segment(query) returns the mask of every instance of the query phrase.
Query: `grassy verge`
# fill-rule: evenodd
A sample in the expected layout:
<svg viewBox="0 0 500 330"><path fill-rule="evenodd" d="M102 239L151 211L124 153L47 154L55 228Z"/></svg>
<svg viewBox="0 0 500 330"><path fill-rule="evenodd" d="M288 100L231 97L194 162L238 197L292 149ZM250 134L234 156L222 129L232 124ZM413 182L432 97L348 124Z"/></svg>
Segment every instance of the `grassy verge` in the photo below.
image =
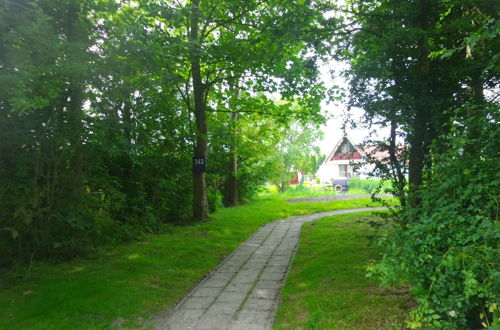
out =
<svg viewBox="0 0 500 330"><path fill-rule="evenodd" d="M322 197L339 195L329 184L315 184L305 183L302 185L294 185L288 186L284 192L280 192L278 187L274 185L266 186L266 190L260 194L263 196L270 196L283 199L294 198ZM346 194L348 195L367 194L371 194L378 186L381 180L352 178L349 183L349 188ZM380 193L385 193L390 186L390 182L384 182L384 188Z"/></svg>
<svg viewBox="0 0 500 330"><path fill-rule="evenodd" d="M293 204L276 198L258 199L244 206L222 209L213 214L214 220L183 227L167 226L164 234L145 237L143 241L104 249L90 257L59 264L35 263L27 277L25 268L0 273L0 329L62 329L75 328L96 329L109 327L114 321L121 320L122 326L137 326L152 315L174 304L191 287L260 226L273 220L289 216L331 210L364 207L372 202L368 199L334 201L323 203L310 203L305 202Z"/></svg>
<svg viewBox="0 0 500 330"><path fill-rule="evenodd" d="M369 213L357 213L324 218L315 222L304 225L299 248L285 286L282 292L283 300L277 315L275 329L395 329L402 328L405 315L412 307L413 301L406 289L381 289L374 280L366 277L365 267L370 260L379 258L379 251L375 244L369 244L369 227L364 220L374 220Z"/></svg>

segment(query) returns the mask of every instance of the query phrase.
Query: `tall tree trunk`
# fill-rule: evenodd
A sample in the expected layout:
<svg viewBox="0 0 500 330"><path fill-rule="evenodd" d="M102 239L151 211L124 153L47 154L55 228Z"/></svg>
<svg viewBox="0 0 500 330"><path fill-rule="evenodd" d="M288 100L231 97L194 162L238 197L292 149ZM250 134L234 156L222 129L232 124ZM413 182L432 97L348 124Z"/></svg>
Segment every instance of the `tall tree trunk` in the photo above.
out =
<svg viewBox="0 0 500 330"><path fill-rule="evenodd" d="M417 61L415 78L419 83L415 97L415 112L412 130L409 140L410 141L409 164L409 202L411 206L416 207L421 203L418 192L423 182L423 173L426 155L427 128L429 101L430 96L428 92L429 84L429 72L430 64L428 42L427 36L428 22L430 11L430 4L429 0L421 0L417 2L419 11L415 24L423 34L420 38L419 43L419 53Z"/></svg>
<svg viewBox="0 0 500 330"><path fill-rule="evenodd" d="M79 178L83 169L81 145L82 123L83 83L79 69L71 69L69 76L69 97L70 101L69 108L70 138L70 142L72 146L74 154L71 162L71 166L73 173L75 179ZM68 5L66 28L67 28L68 50L68 61L71 67L78 68L80 67L74 64L79 61L80 57L78 53L82 51L80 44L84 38L79 16L81 10L79 1L71 1Z"/></svg>
<svg viewBox="0 0 500 330"><path fill-rule="evenodd" d="M414 120L413 131L410 137L409 166L408 170L409 180L409 201L411 206L415 207L420 204L420 199L418 196L418 192L423 182L423 173L425 158L425 149L424 145L425 133L425 123L422 114L417 112Z"/></svg>
<svg viewBox="0 0 500 330"><path fill-rule="evenodd" d="M238 157L237 148L237 129L238 113L234 111L231 115L231 130L232 128L231 137L232 141L230 147L230 167L229 188L229 192L228 205L235 206L239 204L239 191L238 172L238 168L237 155Z"/></svg>
<svg viewBox="0 0 500 330"><path fill-rule="evenodd" d="M406 207L406 202L405 189L406 181L400 164L401 160L397 158L401 151L398 149L396 141L396 128L397 124L395 118L391 122L391 129L390 138L389 153L392 171L393 181L396 187L398 196L402 207ZM394 118L395 114L391 114L392 118Z"/></svg>
<svg viewBox="0 0 500 330"><path fill-rule="evenodd" d="M127 149L123 152L120 160L122 169L120 171L122 183L122 187L127 196L128 199L132 200L136 192L135 180L133 178L133 164L132 157L133 137L132 130L133 132L132 104L130 100L130 94L126 92L125 97L122 108L123 116L123 135L125 139ZM132 207L132 202L128 202L128 207Z"/></svg>
<svg viewBox="0 0 500 330"><path fill-rule="evenodd" d="M231 133L230 156L230 170L228 196L228 205L235 206L239 204L239 193L238 170L238 163L237 159L238 155L237 141L238 133L238 114L235 110L234 102L230 103L233 111L234 111L231 115ZM239 92L238 88L231 84L230 87L233 97L237 99Z"/></svg>
<svg viewBox="0 0 500 330"><path fill-rule="evenodd" d="M192 0L191 5L191 20L190 41L193 46L193 52L191 56L191 62L192 78L194 98L194 110L197 130L196 145L194 151L194 156L202 158L206 160L208 145L207 139L208 137L208 132L206 118L204 94L205 94L205 87L202 81L200 64L199 29L199 25L200 13L199 8L200 0ZM193 171L193 218L196 220L204 220L208 219L208 205L206 191L205 173L200 171Z"/></svg>
<svg viewBox="0 0 500 330"><path fill-rule="evenodd" d="M483 84L481 73L478 69L472 75L471 80L470 87L472 99L472 104L469 104L467 108L468 126L468 140L466 145L464 148L464 154L467 159L472 162L476 161L479 156L480 152L480 147L476 144L479 138L481 133L481 124L472 118L476 115L476 108L480 106L484 103Z"/></svg>

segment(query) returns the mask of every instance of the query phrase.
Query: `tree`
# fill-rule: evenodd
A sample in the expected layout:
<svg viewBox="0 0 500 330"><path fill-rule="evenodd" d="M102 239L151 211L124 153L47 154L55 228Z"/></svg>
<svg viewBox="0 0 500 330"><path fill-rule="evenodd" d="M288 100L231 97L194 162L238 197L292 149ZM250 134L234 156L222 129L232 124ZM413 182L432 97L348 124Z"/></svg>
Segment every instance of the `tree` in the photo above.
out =
<svg viewBox="0 0 500 330"><path fill-rule="evenodd" d="M474 329L495 324L497 316L494 294L498 289L490 264L497 256L493 237L498 237L498 231L492 227L498 217L490 192L498 190L494 173L498 166L491 161L496 157L493 151L498 131L490 126L498 124L498 116L491 111L498 108L498 100L484 98L484 89L498 83L498 47L493 41L500 31L491 11L482 2L466 1L432 1L401 2L389 0L375 3L355 2L345 9L360 28L349 40L351 49L346 56L351 62L351 105L366 108L368 121L391 125L390 141L380 141L380 149L390 151L389 163L379 164L379 171L392 178L403 206L391 224L391 231L380 240L386 250L382 262L372 268L385 283L398 284L404 281L410 283L420 305L410 314L409 327L466 328ZM408 163L408 186L404 177L406 158ZM405 141L405 150L399 152L398 141Z"/></svg>
<svg viewBox="0 0 500 330"><path fill-rule="evenodd" d="M0 230L3 264L35 258L72 257L102 243L133 239L145 232L157 232L163 222L183 222L195 215L199 219L207 217L206 203L213 209L219 204L221 191L231 203L248 199L268 177L270 153L279 140L279 127L293 119L320 120L319 103L324 90L318 81L315 63L318 48L311 42L309 29L323 15L312 3L300 2L227 1L223 3L206 0L179 3L150 0L112 2L94 1L23 0L2 2L0 14L0 80L5 87L0 92L0 181ZM203 192L203 180L194 179L190 164L195 151L201 156L209 150L219 150L211 154L206 179L208 200ZM304 105L294 110L289 105L273 102L270 94L279 92L283 98ZM273 129L257 126L269 123Z"/></svg>
<svg viewBox="0 0 500 330"><path fill-rule="evenodd" d="M306 56L306 52L312 53L314 49L306 43L307 28L315 23L321 13L305 3L286 5L279 1L266 2L258 1L246 1L228 2L222 7L220 2L204 1L194 1L176 9L180 13L187 13L189 17L187 29L189 33L187 52L183 57L189 58L191 69L188 74L191 78L191 85L182 68L175 74L184 77L183 87L179 86L187 105L194 112L197 132L197 140L195 150L195 157L206 157L206 138L208 131L206 124L207 110L220 111L210 107L209 102L217 102L212 95L225 95L231 99L234 92L230 85L240 85L249 91L280 91L284 98L293 99L308 107L303 108L302 116L319 118L319 104L323 90L317 79L317 72L314 55ZM204 177L203 172L194 172L194 196L193 213L195 218L204 219L208 218ZM182 31L186 29L180 20L177 30ZM182 34L176 33L176 37L183 43ZM215 85L220 86L219 92L215 93ZM306 97L297 98L300 94Z"/></svg>
<svg viewBox="0 0 500 330"><path fill-rule="evenodd" d="M303 126L298 123L293 123L292 125L281 128L280 131L282 138L275 148L277 149L273 157L274 168L274 174L271 181L280 187L281 191L284 191L288 185L294 174L292 171L302 170L302 166L307 164L309 156L314 150L313 144L320 137L320 132L312 126Z"/></svg>
<svg viewBox="0 0 500 330"><path fill-rule="evenodd" d="M84 190L85 170L85 160L83 155L85 130L83 119L83 102L86 92L84 88L89 79L89 64L91 57L88 48L91 43L89 23L85 13L90 2L68 1L61 3L47 0L37 3L29 1L7 1L2 4L1 20L2 40L1 78L6 87L2 96L1 121L5 126L2 132L2 176L3 186L1 207L6 226L16 233L18 257L22 258L35 253L44 256L53 244L75 250L79 249L76 236L81 235L84 241L87 236L85 219L88 215L86 205L89 201ZM66 225L73 231L64 237Z"/></svg>

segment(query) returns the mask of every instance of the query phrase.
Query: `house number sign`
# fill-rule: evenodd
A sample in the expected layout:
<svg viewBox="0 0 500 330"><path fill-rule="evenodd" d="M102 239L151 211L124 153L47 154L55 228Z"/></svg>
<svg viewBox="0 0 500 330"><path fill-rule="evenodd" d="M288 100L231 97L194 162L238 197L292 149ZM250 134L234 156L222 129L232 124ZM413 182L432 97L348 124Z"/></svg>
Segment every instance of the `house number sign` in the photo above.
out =
<svg viewBox="0 0 500 330"><path fill-rule="evenodd" d="M204 157L193 157L193 171L199 173L206 172L206 158Z"/></svg>

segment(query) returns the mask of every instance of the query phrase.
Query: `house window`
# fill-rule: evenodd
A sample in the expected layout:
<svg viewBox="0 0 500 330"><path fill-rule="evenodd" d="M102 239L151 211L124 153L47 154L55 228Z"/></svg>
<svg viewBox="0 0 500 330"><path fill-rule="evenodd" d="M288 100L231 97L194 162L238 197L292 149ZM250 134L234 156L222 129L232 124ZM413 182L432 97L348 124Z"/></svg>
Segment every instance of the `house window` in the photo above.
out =
<svg viewBox="0 0 500 330"><path fill-rule="evenodd" d="M348 141L344 141L344 142L341 147L340 150L343 153L347 153L351 151L350 148L350 143Z"/></svg>
<svg viewBox="0 0 500 330"><path fill-rule="evenodd" d="M339 177L347 177L348 169L348 165L339 165Z"/></svg>

